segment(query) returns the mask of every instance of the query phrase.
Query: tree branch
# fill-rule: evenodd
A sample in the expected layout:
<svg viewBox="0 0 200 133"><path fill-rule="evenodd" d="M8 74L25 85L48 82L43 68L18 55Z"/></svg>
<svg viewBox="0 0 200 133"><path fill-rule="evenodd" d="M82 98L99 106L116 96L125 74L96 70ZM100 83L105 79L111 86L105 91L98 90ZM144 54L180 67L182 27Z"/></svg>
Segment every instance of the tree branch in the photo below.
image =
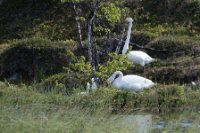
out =
<svg viewBox="0 0 200 133"><path fill-rule="evenodd" d="M121 33L120 40L117 46L116 50L116 54L119 54L120 49L123 44L123 40L125 32L125 24L124 23L120 24L122 25L122 29L123 29Z"/></svg>
<svg viewBox="0 0 200 133"><path fill-rule="evenodd" d="M92 49L93 45L92 41L91 37L92 39L92 25L94 18L95 20L97 9L98 7L100 2L102 1L100 0L96 0L92 8L93 8L93 12L91 13L92 15L90 19L89 17L88 26L88 35L87 33L88 39L88 51L89 61L92 67L91 68L92 76L94 76L95 67L95 63L93 61L93 56Z"/></svg>

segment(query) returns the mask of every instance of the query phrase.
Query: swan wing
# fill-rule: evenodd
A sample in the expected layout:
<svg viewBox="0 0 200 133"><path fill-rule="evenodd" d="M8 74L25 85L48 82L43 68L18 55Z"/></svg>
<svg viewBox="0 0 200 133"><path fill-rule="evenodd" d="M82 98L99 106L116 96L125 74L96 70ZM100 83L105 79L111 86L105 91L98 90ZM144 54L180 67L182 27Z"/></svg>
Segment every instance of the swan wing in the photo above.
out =
<svg viewBox="0 0 200 133"><path fill-rule="evenodd" d="M128 59L133 62L140 64L143 66L145 64L152 62L154 59L151 57L146 53L142 51L130 51L128 54Z"/></svg>
<svg viewBox="0 0 200 133"><path fill-rule="evenodd" d="M153 82L150 80L140 76L136 75L126 75L128 76L124 76L122 80L123 86L122 84L123 88L127 89L131 89L135 91L138 91L143 89L144 88L149 88L153 86L154 86L154 82Z"/></svg>
<svg viewBox="0 0 200 133"><path fill-rule="evenodd" d="M133 91L138 92L138 91L142 91L144 87L140 86L142 85L138 83L130 83L132 84L127 84L126 88L125 86L124 89Z"/></svg>
<svg viewBox="0 0 200 133"><path fill-rule="evenodd" d="M125 82L130 82L128 83L135 82L143 83L150 82L151 81L152 83L152 81L146 78L136 75L125 75L127 76L123 76L122 80Z"/></svg>

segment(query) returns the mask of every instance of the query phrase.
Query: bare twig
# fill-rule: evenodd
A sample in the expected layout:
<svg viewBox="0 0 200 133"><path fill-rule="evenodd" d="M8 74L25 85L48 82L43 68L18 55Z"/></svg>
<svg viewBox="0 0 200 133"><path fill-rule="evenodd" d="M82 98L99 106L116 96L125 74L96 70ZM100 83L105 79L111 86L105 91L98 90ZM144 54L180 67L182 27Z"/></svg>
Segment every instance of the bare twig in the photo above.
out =
<svg viewBox="0 0 200 133"><path fill-rule="evenodd" d="M126 24L122 23L123 30L122 30L119 43L118 44L116 50L116 54L119 54L120 49L123 44L123 40L125 32L125 25Z"/></svg>

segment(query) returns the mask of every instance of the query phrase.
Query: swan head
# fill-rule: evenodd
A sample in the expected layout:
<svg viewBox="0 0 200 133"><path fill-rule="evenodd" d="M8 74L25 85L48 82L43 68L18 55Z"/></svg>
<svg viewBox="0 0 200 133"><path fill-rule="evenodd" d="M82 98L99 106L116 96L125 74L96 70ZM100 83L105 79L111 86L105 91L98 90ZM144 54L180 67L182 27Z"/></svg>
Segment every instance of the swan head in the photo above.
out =
<svg viewBox="0 0 200 133"><path fill-rule="evenodd" d="M113 83L117 78L118 80L118 78L123 76L123 73L121 71L117 71L115 72L111 75L112 76L108 78L107 81L109 83Z"/></svg>
<svg viewBox="0 0 200 133"><path fill-rule="evenodd" d="M133 21L134 20L130 17L127 17L125 21L130 22L132 23Z"/></svg>

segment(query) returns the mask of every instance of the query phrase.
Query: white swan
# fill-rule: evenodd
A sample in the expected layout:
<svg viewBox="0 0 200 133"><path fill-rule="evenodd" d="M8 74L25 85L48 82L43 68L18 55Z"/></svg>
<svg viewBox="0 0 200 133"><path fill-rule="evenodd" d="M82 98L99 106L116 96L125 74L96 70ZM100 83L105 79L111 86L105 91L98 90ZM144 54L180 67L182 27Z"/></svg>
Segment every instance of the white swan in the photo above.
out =
<svg viewBox="0 0 200 133"><path fill-rule="evenodd" d="M139 64L143 67L145 67L145 65L150 63L154 61L154 60L156 60L151 57L146 53L142 51L131 51L129 52L128 52L127 56L129 61L133 62L137 64ZM127 33L127 37L125 43L125 44L122 51L122 55L125 55L128 49L129 49L129 45L131 33L132 24L133 20L131 17L129 17L125 20L129 22L128 32Z"/></svg>
<svg viewBox="0 0 200 133"><path fill-rule="evenodd" d="M142 66L143 67L145 67L145 65L150 63L156 60L154 59L144 52L142 51L130 51L127 55L129 61L133 62Z"/></svg>
<svg viewBox="0 0 200 133"><path fill-rule="evenodd" d="M141 91L146 88L149 88L154 86L156 84L150 80L140 76L136 75L129 75L123 76L123 73L120 71L116 71L116 72L112 74L112 75L108 80L108 82L110 82L114 88L125 90L134 91L136 92Z"/></svg>

